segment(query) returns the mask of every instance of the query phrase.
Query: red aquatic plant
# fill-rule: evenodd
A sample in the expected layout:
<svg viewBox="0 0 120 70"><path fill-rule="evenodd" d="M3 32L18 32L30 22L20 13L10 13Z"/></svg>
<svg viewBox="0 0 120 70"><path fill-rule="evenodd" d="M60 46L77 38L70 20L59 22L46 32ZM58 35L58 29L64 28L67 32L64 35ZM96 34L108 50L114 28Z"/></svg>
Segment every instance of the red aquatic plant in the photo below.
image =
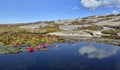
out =
<svg viewBox="0 0 120 70"><path fill-rule="evenodd" d="M34 48L31 44L28 49L30 51L28 52L33 52L34 50Z"/></svg>
<svg viewBox="0 0 120 70"><path fill-rule="evenodd" d="M42 43L43 48L46 48L47 44L46 43Z"/></svg>
<svg viewBox="0 0 120 70"><path fill-rule="evenodd" d="M36 48L40 49L41 47L41 45L37 45L39 46Z"/></svg>
<svg viewBox="0 0 120 70"><path fill-rule="evenodd" d="M12 42L14 43L12 44L17 45L17 42L15 41Z"/></svg>

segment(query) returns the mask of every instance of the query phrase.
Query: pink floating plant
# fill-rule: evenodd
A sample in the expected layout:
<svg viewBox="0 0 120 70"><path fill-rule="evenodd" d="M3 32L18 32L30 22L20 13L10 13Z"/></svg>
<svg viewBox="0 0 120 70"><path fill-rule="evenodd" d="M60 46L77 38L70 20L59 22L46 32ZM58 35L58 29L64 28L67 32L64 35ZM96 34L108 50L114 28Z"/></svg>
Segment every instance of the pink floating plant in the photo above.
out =
<svg viewBox="0 0 120 70"><path fill-rule="evenodd" d="M33 52L34 51L34 47L30 45L29 49L28 47L29 52Z"/></svg>
<svg viewBox="0 0 120 70"><path fill-rule="evenodd" d="M13 44L16 45L17 45L17 42L14 41Z"/></svg>
<svg viewBox="0 0 120 70"><path fill-rule="evenodd" d="M43 48L46 48L47 44L46 43L42 43Z"/></svg>
<svg viewBox="0 0 120 70"><path fill-rule="evenodd" d="M41 45L37 45L39 46L36 48L40 49L41 47Z"/></svg>

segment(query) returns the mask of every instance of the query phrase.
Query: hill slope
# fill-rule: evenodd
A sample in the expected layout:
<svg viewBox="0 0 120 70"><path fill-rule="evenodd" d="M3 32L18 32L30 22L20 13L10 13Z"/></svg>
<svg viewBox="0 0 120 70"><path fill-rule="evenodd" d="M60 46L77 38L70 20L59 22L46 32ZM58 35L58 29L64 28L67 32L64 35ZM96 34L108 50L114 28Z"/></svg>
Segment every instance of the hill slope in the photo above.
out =
<svg viewBox="0 0 120 70"><path fill-rule="evenodd" d="M120 36L120 14L114 15L116 14L108 14L110 15L94 16L90 16L82 18L75 18L71 19L59 20L51 21L47 21L28 23L14 24L10 24L0 25L0 32L25 32L40 33L44 33L59 32L57 33L51 33L57 35L58 35L62 34L60 35L69 36L83 36L94 37L109 36Z"/></svg>

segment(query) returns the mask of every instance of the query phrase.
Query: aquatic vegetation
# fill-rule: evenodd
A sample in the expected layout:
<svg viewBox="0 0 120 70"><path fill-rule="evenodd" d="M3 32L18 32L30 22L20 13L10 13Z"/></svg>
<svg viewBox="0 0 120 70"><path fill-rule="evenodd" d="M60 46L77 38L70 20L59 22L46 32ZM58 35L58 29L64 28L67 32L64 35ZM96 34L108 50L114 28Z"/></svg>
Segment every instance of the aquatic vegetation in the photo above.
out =
<svg viewBox="0 0 120 70"><path fill-rule="evenodd" d="M36 48L40 49L48 47L47 46L47 44L59 41L60 37L53 35L48 35L42 34L36 33L38 34L34 33L29 33L15 32L5 32L1 34L0 35L0 54L3 53L4 50L4 53L16 53L22 51L24 51L28 49L28 47L31 47L32 45L32 48ZM34 51L34 49L31 50L31 48L29 48L29 51Z"/></svg>
<svg viewBox="0 0 120 70"><path fill-rule="evenodd" d="M43 48L46 48L47 44L46 43L42 43Z"/></svg>
<svg viewBox="0 0 120 70"><path fill-rule="evenodd" d="M32 52L34 51L34 48L31 44L28 49L31 53Z"/></svg>
<svg viewBox="0 0 120 70"><path fill-rule="evenodd" d="M41 46L39 44L37 48L40 50Z"/></svg>

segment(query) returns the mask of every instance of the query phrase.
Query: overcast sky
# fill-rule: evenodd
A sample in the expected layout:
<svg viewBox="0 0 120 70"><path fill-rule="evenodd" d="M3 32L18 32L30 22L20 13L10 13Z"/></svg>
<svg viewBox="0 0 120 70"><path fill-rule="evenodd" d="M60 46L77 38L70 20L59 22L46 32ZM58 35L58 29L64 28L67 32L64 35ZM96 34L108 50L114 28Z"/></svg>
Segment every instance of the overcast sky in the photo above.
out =
<svg viewBox="0 0 120 70"><path fill-rule="evenodd" d="M120 12L120 0L0 0L0 23L12 23L29 22L39 21L52 20L63 19L72 18L81 17L90 16L106 14L114 13L115 14Z"/></svg>

